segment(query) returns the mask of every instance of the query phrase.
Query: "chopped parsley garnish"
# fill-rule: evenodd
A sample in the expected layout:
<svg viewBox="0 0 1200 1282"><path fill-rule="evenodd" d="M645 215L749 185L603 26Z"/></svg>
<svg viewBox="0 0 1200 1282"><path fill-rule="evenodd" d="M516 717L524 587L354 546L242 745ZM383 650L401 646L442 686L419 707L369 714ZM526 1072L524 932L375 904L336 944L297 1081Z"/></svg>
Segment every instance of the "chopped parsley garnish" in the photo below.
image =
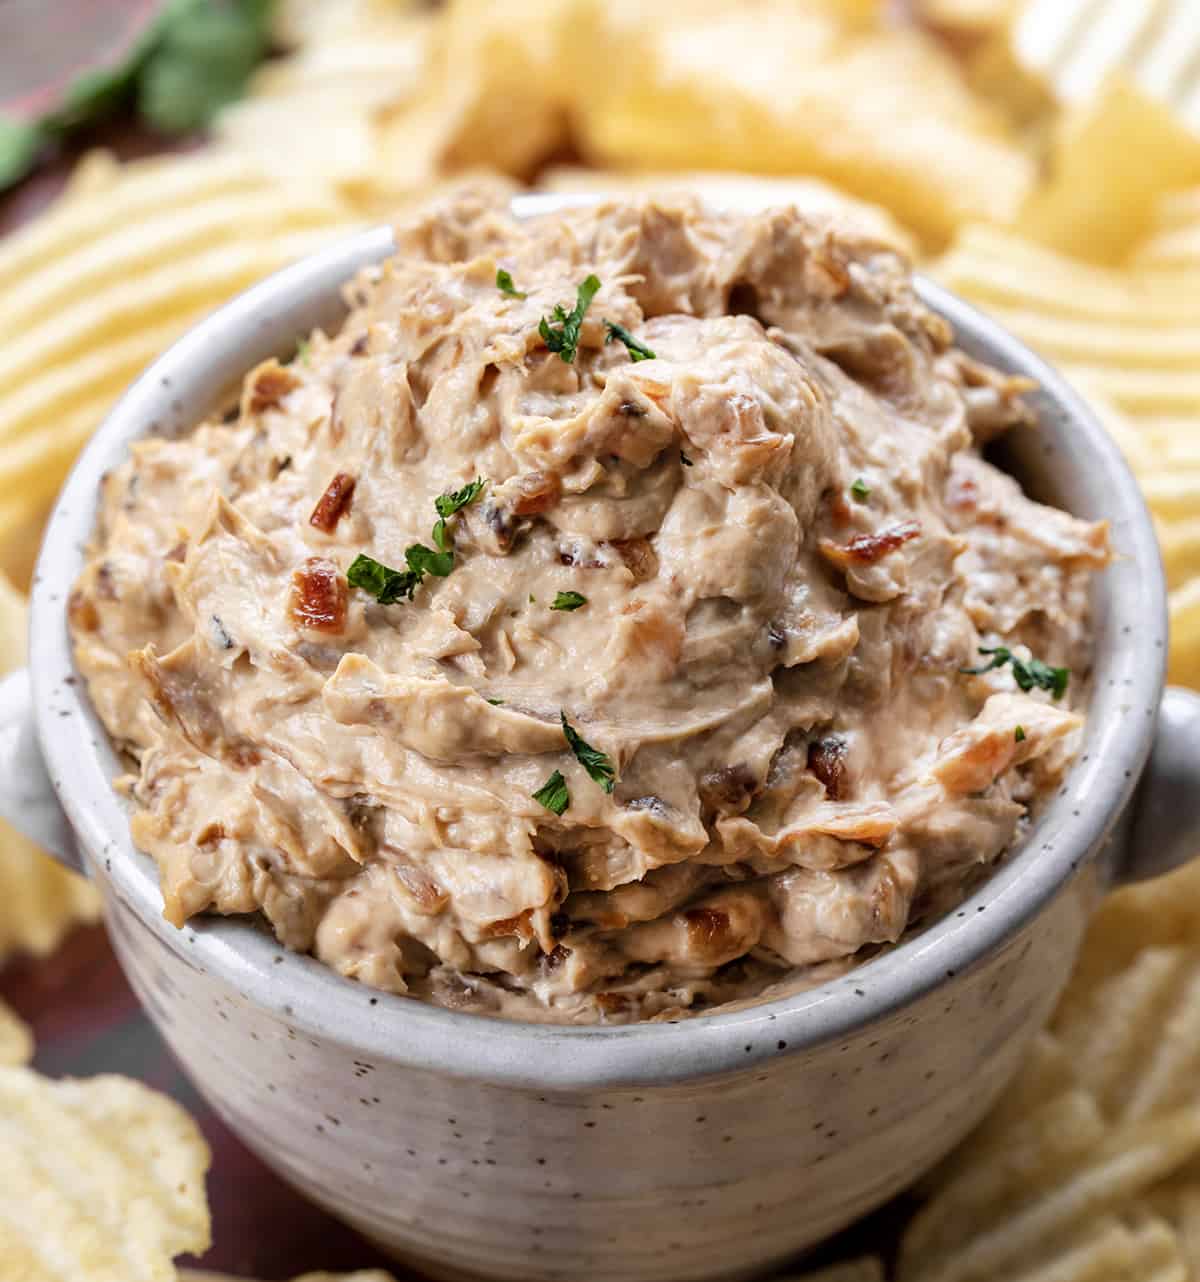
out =
<svg viewBox="0 0 1200 1282"><path fill-rule="evenodd" d="M570 806L570 798L566 781L560 772L555 770L540 789L532 794L532 798L554 814L560 817Z"/></svg>
<svg viewBox="0 0 1200 1282"><path fill-rule="evenodd" d="M486 697L486 702L493 706L504 706L504 700L498 698Z"/></svg>
<svg viewBox="0 0 1200 1282"><path fill-rule="evenodd" d="M572 363L576 356L583 319L595 295L601 287L601 281L591 273L577 288L577 303L570 313L565 312L561 305L555 305L551 319L543 317L539 324L539 333L549 350L558 354L564 363Z"/></svg>
<svg viewBox="0 0 1200 1282"><path fill-rule="evenodd" d="M1014 738L1016 743L1024 742L1027 736L1023 727L1018 725L1015 730Z"/></svg>
<svg viewBox="0 0 1200 1282"><path fill-rule="evenodd" d="M433 528L432 536L437 547L442 553L452 553L453 541L448 531L446 523L447 519L476 500L487 485L486 478L477 478L458 490L444 493L435 498L434 505L439 517Z"/></svg>
<svg viewBox="0 0 1200 1282"><path fill-rule="evenodd" d="M575 611L588 602L587 598L575 591L558 591L549 609L559 611Z"/></svg>
<svg viewBox="0 0 1200 1282"><path fill-rule="evenodd" d="M682 450L680 453L680 461L683 466L690 467L694 466L693 462Z"/></svg>
<svg viewBox="0 0 1200 1282"><path fill-rule="evenodd" d="M565 713L560 711L561 723L566 741L573 754L594 781L608 794L612 794L615 784L615 770L610 757L587 743L574 729L567 720Z"/></svg>
<svg viewBox="0 0 1200 1282"><path fill-rule="evenodd" d="M1054 700L1060 700L1068 688L1070 672L1066 667L1053 667L1035 658L1024 660L1014 655L1006 646L979 647L979 653L990 657L989 662L981 667L960 669L966 675L979 675L1010 664L1016 684L1025 693L1037 687L1050 692Z"/></svg>
<svg viewBox="0 0 1200 1282"><path fill-rule="evenodd" d="M634 363L650 359L657 359L654 351L634 338L626 328L619 324L606 319L604 323L607 331L606 344L616 339L623 343L627 349L631 358Z"/></svg>
<svg viewBox="0 0 1200 1282"><path fill-rule="evenodd" d="M364 554L359 554L347 570L347 578L350 585L362 589L372 596L381 604L393 604L404 598L411 600L421 578L410 570L398 571Z"/></svg>
<svg viewBox="0 0 1200 1282"><path fill-rule="evenodd" d="M446 577L452 572L454 561L453 550L436 551L422 544L415 544L406 549L405 557L409 569L418 576L418 581L427 574L439 577Z"/></svg>
<svg viewBox="0 0 1200 1282"><path fill-rule="evenodd" d="M855 499L860 502L865 502L870 498L871 489L860 475L853 483L850 488L850 492Z"/></svg>
<svg viewBox="0 0 1200 1282"><path fill-rule="evenodd" d="M504 294L517 299L527 299L527 293L516 289L511 275L507 270L498 269L496 275L496 288Z"/></svg>
<svg viewBox="0 0 1200 1282"><path fill-rule="evenodd" d="M454 564L453 544L445 520L476 500L487 483L486 479L478 478L460 489L442 494L433 501L439 518L433 528L432 536L437 550L419 543L408 546L405 553L406 570L396 570L364 554L358 555L347 571L348 583L371 594L381 604L393 604L405 598L411 601L416 589L427 575L446 577L452 572Z"/></svg>
<svg viewBox="0 0 1200 1282"><path fill-rule="evenodd" d="M440 518L447 518L474 502L480 495L487 484L486 478L477 478L458 490L444 493L438 496L434 501L435 508Z"/></svg>

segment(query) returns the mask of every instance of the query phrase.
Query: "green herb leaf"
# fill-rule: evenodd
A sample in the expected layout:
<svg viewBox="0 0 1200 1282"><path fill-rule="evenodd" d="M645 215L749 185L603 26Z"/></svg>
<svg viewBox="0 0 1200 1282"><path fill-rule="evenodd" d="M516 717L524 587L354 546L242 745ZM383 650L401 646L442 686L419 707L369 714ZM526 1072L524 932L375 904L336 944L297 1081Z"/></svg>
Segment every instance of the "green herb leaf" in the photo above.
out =
<svg viewBox="0 0 1200 1282"><path fill-rule="evenodd" d="M208 0L173 0L164 15L159 41L150 52L138 75L138 109L151 126L168 133L184 132L206 126L222 107L241 96L250 73L269 47L270 0L234 0L218 5Z"/></svg>
<svg viewBox="0 0 1200 1282"><path fill-rule="evenodd" d="M493 706L503 706L505 701L501 699L490 697L486 697L486 702Z"/></svg>
<svg viewBox="0 0 1200 1282"><path fill-rule="evenodd" d="M376 599L381 604L393 604L404 598L411 600L421 578L410 570L398 571L364 554L359 554L347 570L347 579L351 586L361 589Z"/></svg>
<svg viewBox="0 0 1200 1282"><path fill-rule="evenodd" d="M44 139L40 130L29 122L5 114L0 116L0 189L16 182L32 168Z"/></svg>
<svg viewBox="0 0 1200 1282"><path fill-rule="evenodd" d="M1024 742L1027 736L1022 726L1018 725L1015 730L1014 738L1016 743Z"/></svg>
<svg viewBox="0 0 1200 1282"><path fill-rule="evenodd" d="M410 571L418 577L418 582L427 574L439 577L447 577L453 569L454 559L454 551L436 551L424 545L414 544L406 549L405 558Z"/></svg>
<svg viewBox="0 0 1200 1282"><path fill-rule="evenodd" d="M452 551L453 543L448 533L445 519L440 517L433 527L432 536L438 549L443 552Z"/></svg>
<svg viewBox="0 0 1200 1282"><path fill-rule="evenodd" d="M540 789L532 794L532 798L554 814L560 816L567 810L570 804L570 798L568 789L565 779L559 771L555 770Z"/></svg>
<svg viewBox="0 0 1200 1282"><path fill-rule="evenodd" d="M850 488L850 492L855 499L860 502L865 502L869 499L871 492L869 487L860 475L853 483Z"/></svg>
<svg viewBox="0 0 1200 1282"><path fill-rule="evenodd" d="M1035 658L1024 660L1014 655L1006 646L979 647L979 652L990 657L988 664L975 668L959 669L963 673L969 675L979 675L1010 664L1016 684L1025 693L1037 688L1048 691L1056 701L1062 698L1068 688L1070 673L1069 669L1053 667Z"/></svg>
<svg viewBox="0 0 1200 1282"><path fill-rule="evenodd" d="M486 478L478 478L464 485L461 489L441 494L434 501L434 506L440 518L448 518L477 499L487 484Z"/></svg>
<svg viewBox="0 0 1200 1282"><path fill-rule="evenodd" d="M1053 699L1058 700L1062 698L1068 688L1070 672L1066 667L1052 667L1035 658L1027 661L1014 657L1011 664L1014 677L1020 689L1027 692L1036 687L1051 692Z"/></svg>
<svg viewBox="0 0 1200 1282"><path fill-rule="evenodd" d="M561 305L556 305L550 320L543 317L539 324L539 333L549 350L558 354L564 363L572 363L576 356L583 319L595 295L601 287L601 281L591 273L577 288L577 303L570 313L566 313Z"/></svg>
<svg viewBox="0 0 1200 1282"><path fill-rule="evenodd" d="M587 598L575 591L558 591L549 609L559 611L575 611L588 602Z"/></svg>
<svg viewBox="0 0 1200 1282"><path fill-rule="evenodd" d="M693 462L686 454L681 451L680 454L680 461L683 466L690 467L694 466Z"/></svg>
<svg viewBox="0 0 1200 1282"><path fill-rule="evenodd" d="M608 794L612 794L615 784L615 770L610 756L592 747L575 731L568 721L564 712L560 711L561 723L566 741L573 754L594 781Z"/></svg>
<svg viewBox="0 0 1200 1282"><path fill-rule="evenodd" d="M498 269L496 275L496 286L500 292L517 299L527 299L527 293L516 289L511 275L507 270Z"/></svg>
<svg viewBox="0 0 1200 1282"><path fill-rule="evenodd" d="M643 360L656 359L656 355L654 351L634 338L632 334L624 327L619 324L606 319L604 323L607 331L606 344L616 339L625 345L633 362L637 363Z"/></svg>

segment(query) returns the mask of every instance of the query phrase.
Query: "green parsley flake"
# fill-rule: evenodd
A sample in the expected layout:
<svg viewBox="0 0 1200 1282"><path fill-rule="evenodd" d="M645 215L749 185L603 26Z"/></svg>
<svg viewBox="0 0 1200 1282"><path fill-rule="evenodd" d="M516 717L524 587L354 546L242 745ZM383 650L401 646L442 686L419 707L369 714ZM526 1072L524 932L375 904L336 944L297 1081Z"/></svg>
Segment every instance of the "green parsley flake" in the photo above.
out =
<svg viewBox="0 0 1200 1282"><path fill-rule="evenodd" d="M1069 685L1070 669L1063 667L1053 667L1036 658L1025 660L1014 655L1006 646L979 647L979 653L990 657L988 664L975 668L960 669L966 675L980 675L1010 664L1016 684L1025 693L1037 688L1048 691L1056 701L1063 697Z"/></svg>
<svg viewBox="0 0 1200 1282"><path fill-rule="evenodd" d="M1023 727L1018 725L1015 730L1014 739L1015 737L1015 742L1020 743L1025 741L1027 737Z"/></svg>
<svg viewBox="0 0 1200 1282"><path fill-rule="evenodd" d="M493 706L503 706L505 701L498 698L486 697L486 702Z"/></svg>
<svg viewBox="0 0 1200 1282"><path fill-rule="evenodd" d="M485 478L477 478L458 490L444 493L435 498L434 505L439 517L433 528L432 536L437 548L443 553L452 553L453 541L447 526L447 519L476 500L488 483Z"/></svg>
<svg viewBox="0 0 1200 1282"><path fill-rule="evenodd" d="M573 754L594 781L608 794L612 794L615 784L615 770L610 757L606 754L592 747L577 733L567 720L565 713L560 710L561 723L566 741Z"/></svg>
<svg viewBox="0 0 1200 1282"><path fill-rule="evenodd" d="M855 499L860 502L865 502L870 498L871 489L860 475L853 483L850 488L850 492Z"/></svg>
<svg viewBox="0 0 1200 1282"><path fill-rule="evenodd" d="M633 362L656 359L656 355L654 351L634 338L632 334L624 327L619 324L606 319L604 323L607 331L606 344L616 339L624 344Z"/></svg>
<svg viewBox="0 0 1200 1282"><path fill-rule="evenodd" d="M511 275L507 270L498 269L496 275L496 287L502 293L511 297L522 300L527 298L527 293L516 289Z"/></svg>
<svg viewBox="0 0 1200 1282"><path fill-rule="evenodd" d="M556 305L550 320L543 317L539 323L539 333L549 350L558 354L564 363L572 363L576 356L583 319L595 295L601 287L601 281L591 273L577 288L577 303L570 313L566 313L561 305Z"/></svg>
<svg viewBox="0 0 1200 1282"><path fill-rule="evenodd" d="M570 798L566 781L560 772L555 770L540 789L532 794L532 798L555 815L560 816L569 808Z"/></svg>
<svg viewBox="0 0 1200 1282"><path fill-rule="evenodd" d="M588 602L587 598L575 591L558 591L553 602L549 608L557 611L575 611Z"/></svg>
<svg viewBox="0 0 1200 1282"><path fill-rule="evenodd" d="M444 520L475 501L487 485L486 478L477 478L458 490L441 494L433 502L438 515Z"/></svg>
<svg viewBox="0 0 1200 1282"><path fill-rule="evenodd" d="M427 574L439 577L447 577L453 569L454 559L454 551L436 551L422 544L414 544L406 549L405 558L410 571L418 576L418 582Z"/></svg>
<svg viewBox="0 0 1200 1282"><path fill-rule="evenodd" d="M364 554L359 554L347 570L347 579L350 585L366 592L381 604L393 604L404 598L411 600L421 578L410 570L402 571L396 570Z"/></svg>

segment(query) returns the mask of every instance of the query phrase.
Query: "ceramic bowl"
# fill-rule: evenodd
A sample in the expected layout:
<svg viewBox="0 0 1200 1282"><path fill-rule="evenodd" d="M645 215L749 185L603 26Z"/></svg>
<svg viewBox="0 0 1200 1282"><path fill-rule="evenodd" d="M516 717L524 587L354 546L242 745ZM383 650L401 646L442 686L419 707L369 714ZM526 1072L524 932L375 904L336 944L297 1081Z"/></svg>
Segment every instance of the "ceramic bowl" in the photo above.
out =
<svg viewBox="0 0 1200 1282"><path fill-rule="evenodd" d="M96 518L98 481L143 433L183 431L216 405L254 362L293 350L297 334L341 318L340 285L357 269L389 254L389 232L372 231L282 272L215 313L170 350L127 393L77 463L50 521L33 588L30 666L0 688L0 811L64 858L79 861L101 889L114 949L148 1012L200 1090L250 1148L316 1202L430 1274L453 1277L672 1282L750 1276L829 1235L911 1183L977 1123L1011 1075L1068 977L1094 898L1112 880L1161 871L1192 853L1200 828L1200 698L1163 688L1166 624L1164 584L1153 530L1132 475L1094 417L1056 374L984 316L927 282L922 297L951 322L966 351L1036 381L1040 428L1015 434L1008 461L1030 490L1085 517L1110 519L1116 560L1095 582L1095 684L1083 749L1063 788L1045 807L1020 848L957 910L842 978L795 996L673 1023L559 1028L461 1014L372 991L280 946L250 921L197 918L178 930L163 921L155 864L130 844L127 813L110 786L118 765L73 668L64 607ZM525 197L518 213L551 207Z"/></svg>

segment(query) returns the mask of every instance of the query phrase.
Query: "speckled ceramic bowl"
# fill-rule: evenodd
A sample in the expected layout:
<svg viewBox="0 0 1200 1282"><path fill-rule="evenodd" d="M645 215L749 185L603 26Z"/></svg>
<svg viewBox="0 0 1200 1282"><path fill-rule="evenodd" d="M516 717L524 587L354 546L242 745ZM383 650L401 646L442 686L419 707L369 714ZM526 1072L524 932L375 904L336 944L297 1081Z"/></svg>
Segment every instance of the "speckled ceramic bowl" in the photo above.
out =
<svg viewBox="0 0 1200 1282"><path fill-rule="evenodd" d="M94 439L68 482L50 523L34 586L30 667L0 687L0 810L67 859L79 860L102 889L113 943L136 991L197 1085L246 1143L312 1199L432 1274L502 1279L673 1282L749 1276L817 1241L883 1201L924 1171L976 1123L1010 1076L1068 976L1092 902L1106 881L1158 871L1190 854L1200 823L1200 698L1162 690L1165 641L1164 587L1153 531L1134 482L1113 445L1060 378L985 318L929 284L922 296L952 322L966 350L1038 381L1042 427L1012 440L1012 464L1033 491L1087 517L1109 517L1118 558L1095 586L1096 684L1082 757L1019 851L958 911L841 979L795 997L672 1024L570 1028L505 1023L382 995L279 948L268 933L242 920L195 920L179 931L163 922L155 865L130 845L126 812L109 785L118 766L74 673L63 608L95 519L98 480L142 433L186 430L257 360L292 349L297 332L339 321L339 286L356 268L387 255L391 238L381 229L282 272L206 320L139 379ZM1132 809L1136 784L1153 752L1151 770Z"/></svg>

